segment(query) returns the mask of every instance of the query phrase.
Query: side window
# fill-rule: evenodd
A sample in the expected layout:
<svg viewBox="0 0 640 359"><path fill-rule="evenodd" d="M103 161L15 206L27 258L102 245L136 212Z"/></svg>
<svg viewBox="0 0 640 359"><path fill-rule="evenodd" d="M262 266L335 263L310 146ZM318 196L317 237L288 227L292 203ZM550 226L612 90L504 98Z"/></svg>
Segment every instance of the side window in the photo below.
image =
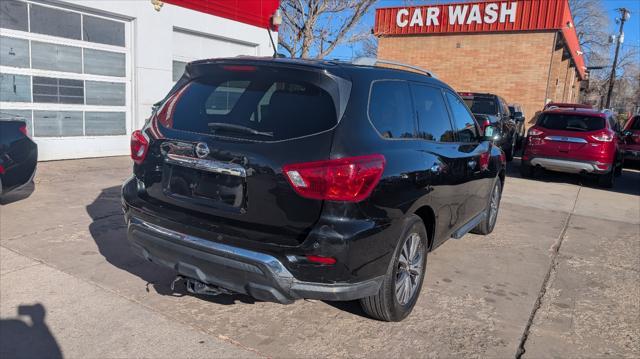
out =
<svg viewBox="0 0 640 359"><path fill-rule="evenodd" d="M459 97L446 90L446 95L452 114L454 127L457 134L457 140L460 142L473 142L477 141L478 135L476 123L466 106Z"/></svg>
<svg viewBox="0 0 640 359"><path fill-rule="evenodd" d="M408 83L404 81L378 81L373 83L371 91L368 112L371 122L381 135L386 138L411 138L415 137L415 124L411 100L411 95Z"/></svg>
<svg viewBox="0 0 640 359"><path fill-rule="evenodd" d="M454 142L455 138L454 134L441 90L437 88L429 86L416 84L412 84L411 87L418 120L418 137L426 140L444 142Z"/></svg>

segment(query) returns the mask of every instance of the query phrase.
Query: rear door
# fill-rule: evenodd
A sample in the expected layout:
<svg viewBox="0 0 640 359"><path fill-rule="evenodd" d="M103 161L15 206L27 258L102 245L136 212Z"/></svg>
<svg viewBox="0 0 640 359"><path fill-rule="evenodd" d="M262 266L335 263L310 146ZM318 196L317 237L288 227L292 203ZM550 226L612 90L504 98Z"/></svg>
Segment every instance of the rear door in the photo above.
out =
<svg viewBox="0 0 640 359"><path fill-rule="evenodd" d="M416 83L411 83L411 89L418 122L417 137L422 140L419 144L421 152L425 154L426 163L423 164L427 170L424 180L434 190L429 193L430 205L436 214L436 228L435 239L439 241L434 246L450 237L453 230L459 226L464 219L462 213L465 197L462 193L466 191L465 182L460 180L465 174L464 156L461 156L445 100L443 90L439 87Z"/></svg>
<svg viewBox="0 0 640 359"><path fill-rule="evenodd" d="M348 89L349 82L319 72L281 67L245 65L204 65L191 69L191 79L170 97L158 111L151 126L156 138L151 145L152 151L144 166L144 179L148 194L153 202L177 211L189 213L185 220L193 221L192 225L224 232L235 237L264 242L291 245L299 244L319 217L323 201L303 198L296 194L282 174L282 165L328 159L332 140L332 135L343 107L342 89Z"/></svg>
<svg viewBox="0 0 640 359"><path fill-rule="evenodd" d="M486 209L490 189L496 174L491 172L488 166L490 157L490 144L487 140L480 142L479 127L461 98L447 89L444 94L447 99L455 133L456 145L456 165L459 169L460 176L456 180L460 185L459 199L462 203L460 210L461 221L458 227L466 223Z"/></svg>

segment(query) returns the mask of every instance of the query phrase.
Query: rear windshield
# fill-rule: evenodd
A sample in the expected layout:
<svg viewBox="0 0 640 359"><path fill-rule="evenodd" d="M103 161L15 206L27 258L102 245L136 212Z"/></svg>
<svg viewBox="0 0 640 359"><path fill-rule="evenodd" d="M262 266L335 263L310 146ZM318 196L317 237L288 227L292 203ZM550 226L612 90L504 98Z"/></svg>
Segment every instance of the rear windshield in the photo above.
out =
<svg viewBox="0 0 640 359"><path fill-rule="evenodd" d="M476 97L464 99L465 104L469 107L472 113L483 114L495 114L498 112L497 109L496 101L490 98Z"/></svg>
<svg viewBox="0 0 640 359"><path fill-rule="evenodd" d="M336 125L337 121L336 108L332 98L327 91L311 83L281 76L275 71L266 72L257 71L253 72L218 72L214 75L197 78L189 83L177 103L173 117L173 129L237 138L261 141L285 140L325 131Z"/></svg>
<svg viewBox="0 0 640 359"><path fill-rule="evenodd" d="M599 130L605 128L605 119L600 117L594 117L576 114L543 114L538 121L537 125L544 128L554 130L577 131L585 132Z"/></svg>

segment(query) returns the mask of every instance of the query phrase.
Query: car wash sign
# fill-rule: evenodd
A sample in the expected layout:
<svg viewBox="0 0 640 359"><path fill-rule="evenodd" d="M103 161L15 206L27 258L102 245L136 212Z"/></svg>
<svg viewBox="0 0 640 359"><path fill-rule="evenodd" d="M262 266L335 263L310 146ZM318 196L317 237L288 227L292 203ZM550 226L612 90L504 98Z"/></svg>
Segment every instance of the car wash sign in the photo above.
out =
<svg viewBox="0 0 640 359"><path fill-rule="evenodd" d="M558 23L562 21L563 13L567 0L526 0L490 1L428 5L409 7L380 8L376 10L376 15L374 31L377 36L392 35L440 33L488 32L499 31L541 30L557 28Z"/></svg>

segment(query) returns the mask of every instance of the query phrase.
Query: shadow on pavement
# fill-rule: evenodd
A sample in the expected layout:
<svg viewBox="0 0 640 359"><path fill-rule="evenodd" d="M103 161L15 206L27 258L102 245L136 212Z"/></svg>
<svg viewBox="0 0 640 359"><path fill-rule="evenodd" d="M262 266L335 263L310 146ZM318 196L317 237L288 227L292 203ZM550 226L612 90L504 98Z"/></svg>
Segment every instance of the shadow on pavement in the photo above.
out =
<svg viewBox="0 0 640 359"><path fill-rule="evenodd" d="M30 182L24 185L23 187L13 190L10 192L1 196L0 199L0 205L7 205L27 198L32 195L35 190L35 185L33 181Z"/></svg>
<svg viewBox="0 0 640 359"><path fill-rule="evenodd" d="M636 195L640 195L640 171L629 167L625 165L622 175L616 178L615 186L609 189L598 186L597 180L596 176L574 174L570 174L548 171L540 168L536 170L534 176L527 179L551 183L565 183L577 185L624 194ZM522 178L520 174L520 157L515 157L513 161L507 164L507 169L506 173L508 177Z"/></svg>
<svg viewBox="0 0 640 359"><path fill-rule="evenodd" d="M234 304L237 300L243 303L254 304L254 299L248 296L239 294L235 295L227 295L209 296L193 295L187 292L182 282L175 285L175 290L171 290L171 284L177 275L175 271L147 261L134 254L127 239L127 230L121 207L121 194L119 186L114 186L102 190L96 199L86 207L87 212L92 219L89 229L91 235L98 247L100 253L109 263L138 277L147 282L147 289L151 285L157 293L162 295L177 296L189 295L218 304L227 305Z"/></svg>
<svg viewBox="0 0 640 359"><path fill-rule="evenodd" d="M45 322L46 311L43 305L38 303L33 305L20 305L18 308L18 317L13 319L4 319L0 320L0 358L62 358L62 354L58 344ZM30 320L25 321L20 318L20 316L30 317Z"/></svg>

